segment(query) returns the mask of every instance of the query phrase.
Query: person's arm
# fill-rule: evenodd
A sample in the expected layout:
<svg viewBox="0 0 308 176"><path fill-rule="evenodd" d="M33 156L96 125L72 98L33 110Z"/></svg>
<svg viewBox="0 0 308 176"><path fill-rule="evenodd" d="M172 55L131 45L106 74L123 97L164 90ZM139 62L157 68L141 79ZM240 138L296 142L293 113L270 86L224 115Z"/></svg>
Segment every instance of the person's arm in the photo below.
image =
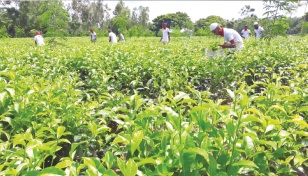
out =
<svg viewBox="0 0 308 176"><path fill-rule="evenodd" d="M170 43L170 32L168 32L168 37Z"/></svg>
<svg viewBox="0 0 308 176"><path fill-rule="evenodd" d="M220 46L224 49L225 48L235 48L236 46L235 41L234 43L234 39L232 39L231 41L230 39L230 44L226 43L218 45Z"/></svg>

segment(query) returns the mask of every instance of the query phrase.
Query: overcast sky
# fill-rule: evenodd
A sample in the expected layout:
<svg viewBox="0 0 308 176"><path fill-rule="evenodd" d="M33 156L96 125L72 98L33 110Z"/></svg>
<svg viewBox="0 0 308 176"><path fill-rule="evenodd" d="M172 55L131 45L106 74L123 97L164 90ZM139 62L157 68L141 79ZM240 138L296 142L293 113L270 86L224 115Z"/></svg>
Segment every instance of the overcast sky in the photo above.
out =
<svg viewBox="0 0 308 176"><path fill-rule="evenodd" d="M260 19L264 12L263 7L263 3L261 0L255 1L210 1L206 0L200 1L162 1L164 0L158 1L149 1L145 0L141 1L135 1L131 0L127 1L124 0L125 5L129 7L131 10L135 7L143 6L145 7L149 7L150 12L149 15L151 21L157 16L169 13L174 13L179 11L187 13L190 17L193 22L201 18L205 18L211 15L216 15L220 16L225 19L232 20L233 18L237 19L241 17L239 13L241 8L246 5L250 5L251 7L256 9L255 13ZM119 1L108 0L104 2L112 9L113 12L115 6ZM296 13L291 16L303 16L305 11L305 5L298 9Z"/></svg>

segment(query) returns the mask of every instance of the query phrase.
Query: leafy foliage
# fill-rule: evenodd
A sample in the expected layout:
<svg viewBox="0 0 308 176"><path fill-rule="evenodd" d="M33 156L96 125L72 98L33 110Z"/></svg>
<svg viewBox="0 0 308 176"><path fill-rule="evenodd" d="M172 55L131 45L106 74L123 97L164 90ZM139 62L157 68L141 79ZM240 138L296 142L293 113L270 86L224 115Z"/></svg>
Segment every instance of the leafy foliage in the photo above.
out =
<svg viewBox="0 0 308 176"><path fill-rule="evenodd" d="M63 5L62 1L58 0L53 0L55 1L46 1L42 2L42 5L41 5L39 10L42 15L40 17L40 23L43 30L47 37L48 36L60 36L58 37L66 36L68 35L67 31L69 18L68 13L64 8L63 10Z"/></svg>
<svg viewBox="0 0 308 176"><path fill-rule="evenodd" d="M177 13L172 13L164 15L161 15L152 20L154 21L153 22L151 30L157 35L160 30L161 30L162 26L162 22L167 22L167 26L170 27L168 28L178 26L180 29L185 28L192 29L193 25L193 24L190 18L186 13L180 12L175 12Z"/></svg>
<svg viewBox="0 0 308 176"><path fill-rule="evenodd" d="M307 173L307 101L307 75L308 70L307 55L308 37L274 38L270 41L249 39L245 41L246 48L229 56L212 59L206 58L201 50L219 42L221 38L176 38L167 45L161 45L156 38L133 38L127 42L111 45L106 41L99 41L94 45L86 38L70 38L62 45L35 47L30 39L2 39L1 45L2 51L0 69L0 162L0 175L38 175L42 174L67 175L226 175L293 175Z"/></svg>
<svg viewBox="0 0 308 176"><path fill-rule="evenodd" d="M209 28L210 24L216 22L221 26L224 27L226 26L225 20L218 16L211 15L213 16L210 16L204 19L205 18L202 18L196 21L195 26L195 28L194 28L197 33L200 33L201 36L209 36L213 35Z"/></svg>
<svg viewBox="0 0 308 176"><path fill-rule="evenodd" d="M286 36L286 33L289 28L291 21L281 14L283 12L289 12L296 10L297 6L296 6L299 2L298 0L282 1L263 0L263 1L266 12L263 14L268 16L266 17L270 19L266 21L265 25L267 29L267 32L265 32L266 36L266 38L270 39L274 37L279 35Z"/></svg>

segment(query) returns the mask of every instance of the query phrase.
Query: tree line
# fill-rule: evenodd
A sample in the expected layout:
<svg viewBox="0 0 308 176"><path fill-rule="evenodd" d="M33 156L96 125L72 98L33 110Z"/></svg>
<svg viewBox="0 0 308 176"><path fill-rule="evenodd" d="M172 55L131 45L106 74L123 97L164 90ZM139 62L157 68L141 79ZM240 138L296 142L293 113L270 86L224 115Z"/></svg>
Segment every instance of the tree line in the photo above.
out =
<svg viewBox="0 0 308 176"><path fill-rule="evenodd" d="M264 4L264 9L266 9L265 18L258 18L254 13L255 10L246 4L240 11L241 19L226 20L218 16L210 16L197 20L194 24L188 14L184 12L171 13L158 16L150 22L149 19L150 8L141 6L129 9L122 0L118 2L113 10L102 0L80 0L64 1L60 0L44 1L0 0L0 37L32 37L36 31L41 31L47 37L88 36L90 27L94 29L98 36L107 36L107 30L110 29L117 33L120 31L127 36L161 36L161 23L164 21L168 23L168 27L172 29L172 37L189 35L192 33L197 36L208 36L212 35L208 27L212 22L217 22L226 27L232 28L240 32L246 24L252 27L253 21L259 21L267 30L268 36L284 35L291 34L307 34L308 30L308 12L303 17L295 18L288 18L278 12L286 11L290 12L296 10L295 4L300 2L295 0L289 1L279 1L263 0Z"/></svg>

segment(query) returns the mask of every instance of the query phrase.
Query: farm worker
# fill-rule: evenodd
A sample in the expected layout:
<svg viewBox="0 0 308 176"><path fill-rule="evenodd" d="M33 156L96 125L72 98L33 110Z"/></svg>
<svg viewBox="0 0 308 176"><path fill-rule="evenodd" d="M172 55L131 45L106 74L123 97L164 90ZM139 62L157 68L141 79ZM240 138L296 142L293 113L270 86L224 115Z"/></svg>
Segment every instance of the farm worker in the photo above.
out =
<svg viewBox="0 0 308 176"><path fill-rule="evenodd" d="M263 31L264 31L263 27L259 26L258 22L255 22L254 24L254 28L255 36L257 39L261 39L262 37Z"/></svg>
<svg viewBox="0 0 308 176"><path fill-rule="evenodd" d="M119 34L119 38L118 42L125 42L125 39L123 34L122 33L121 31Z"/></svg>
<svg viewBox="0 0 308 176"><path fill-rule="evenodd" d="M41 36L40 31L39 33L37 30L36 35L34 38L35 44L38 46L43 46L44 44L44 39L42 35Z"/></svg>
<svg viewBox="0 0 308 176"><path fill-rule="evenodd" d="M162 24L162 36L160 40L164 45L170 41L170 31L168 27L167 29L167 24L168 23L164 22Z"/></svg>
<svg viewBox="0 0 308 176"><path fill-rule="evenodd" d="M223 44L218 45L224 49L227 48L235 49L234 48L238 50L242 49L244 47L243 40L239 33L233 29L225 28L220 27L218 23L212 23L210 26L210 30L216 35L222 35L220 36L224 37L225 43Z"/></svg>
<svg viewBox="0 0 308 176"><path fill-rule="evenodd" d="M246 24L244 28L241 32L241 36L246 39L248 39L251 35L251 31L249 30L247 25Z"/></svg>
<svg viewBox="0 0 308 176"><path fill-rule="evenodd" d="M90 31L91 35L91 40L94 44L96 42L97 36L93 29L91 27Z"/></svg>
<svg viewBox="0 0 308 176"><path fill-rule="evenodd" d="M111 29L108 30L109 36L109 42L113 43L117 43L117 39L115 34L113 33Z"/></svg>

